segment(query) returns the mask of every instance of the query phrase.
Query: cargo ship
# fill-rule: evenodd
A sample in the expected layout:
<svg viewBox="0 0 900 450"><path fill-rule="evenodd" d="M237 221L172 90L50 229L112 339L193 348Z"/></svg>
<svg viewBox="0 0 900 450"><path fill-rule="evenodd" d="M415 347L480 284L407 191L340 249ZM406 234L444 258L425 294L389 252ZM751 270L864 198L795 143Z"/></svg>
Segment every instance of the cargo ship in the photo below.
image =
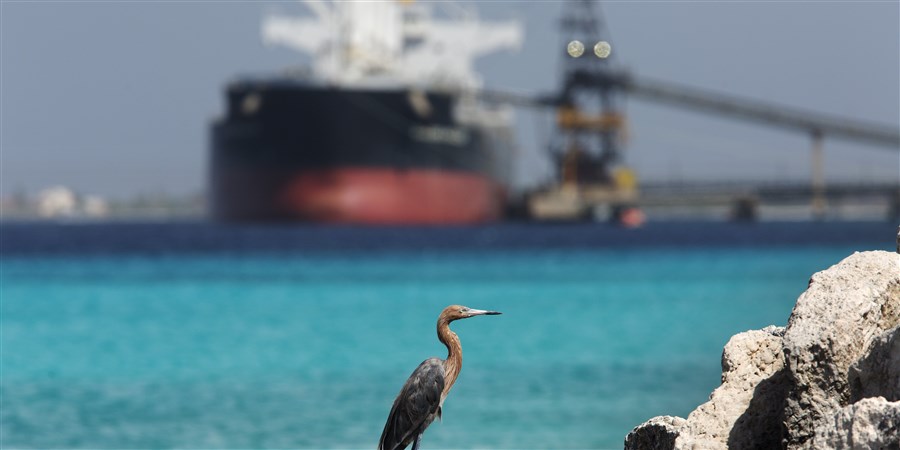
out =
<svg viewBox="0 0 900 450"><path fill-rule="evenodd" d="M467 8L436 14L429 5L406 2L328 2L308 0L304 2L312 14L304 17L269 14L263 20L262 34L265 44L286 46L309 55L311 67L277 76L238 79L226 87L226 112L212 124L210 184L213 218L226 221L265 221L288 220L356 224L464 224L490 222L503 218L510 179L514 149L512 126L513 112L509 106L488 104L478 99L482 81L472 68L475 58L500 50L518 48L522 39L521 27L516 21L481 23L474 11Z"/></svg>

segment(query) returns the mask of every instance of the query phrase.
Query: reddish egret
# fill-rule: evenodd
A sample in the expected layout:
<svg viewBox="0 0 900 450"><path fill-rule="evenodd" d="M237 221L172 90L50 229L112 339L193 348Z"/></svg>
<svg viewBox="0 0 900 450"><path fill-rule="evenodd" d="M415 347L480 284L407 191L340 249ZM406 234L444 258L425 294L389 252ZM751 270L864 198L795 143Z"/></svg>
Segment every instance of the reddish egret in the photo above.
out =
<svg viewBox="0 0 900 450"><path fill-rule="evenodd" d="M458 305L451 305L443 310L437 321L437 329L438 339L448 348L448 357L444 360L434 357L423 361L407 380L394 402L378 445L378 450L403 450L412 442L412 450L417 450L423 433L436 417L440 419L442 405L451 388L455 382L462 366L462 351L459 338L449 327L450 322L480 315L497 315L502 313L494 311L477 310Z"/></svg>

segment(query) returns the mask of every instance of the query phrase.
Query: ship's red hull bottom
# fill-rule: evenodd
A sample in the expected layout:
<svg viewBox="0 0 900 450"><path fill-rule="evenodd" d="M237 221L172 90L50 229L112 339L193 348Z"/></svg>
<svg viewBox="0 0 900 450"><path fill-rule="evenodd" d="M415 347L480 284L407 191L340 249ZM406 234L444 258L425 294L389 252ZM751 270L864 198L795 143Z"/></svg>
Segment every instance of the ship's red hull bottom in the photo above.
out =
<svg viewBox="0 0 900 450"><path fill-rule="evenodd" d="M358 224L462 224L494 221L502 217L503 191L487 177L475 174L424 169L354 168L299 171L287 175L235 174L219 180L224 191L235 192L234 196L218 199L233 206L237 198L254 204L222 211L229 218L250 220L264 217L305 220L319 222ZM260 196L250 194L262 184L269 188L259 190ZM274 210L262 212L261 208Z"/></svg>

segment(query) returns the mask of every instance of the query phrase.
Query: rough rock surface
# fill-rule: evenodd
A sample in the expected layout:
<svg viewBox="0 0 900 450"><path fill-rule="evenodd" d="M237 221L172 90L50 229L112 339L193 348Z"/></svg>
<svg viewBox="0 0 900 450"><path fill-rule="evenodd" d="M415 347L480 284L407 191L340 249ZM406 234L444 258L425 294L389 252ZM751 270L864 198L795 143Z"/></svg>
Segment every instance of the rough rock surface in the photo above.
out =
<svg viewBox="0 0 900 450"><path fill-rule="evenodd" d="M708 402L700 406L685 419L669 416L657 417L635 428L626 439L626 449L714 449L771 448L780 446L783 436L782 429L784 400L787 388L782 351L782 336L785 329L772 326L762 330L747 331L733 336L724 348L722 359L722 385L712 393Z"/></svg>
<svg viewBox="0 0 900 450"><path fill-rule="evenodd" d="M849 372L849 380L852 403L864 398L881 396L890 401L900 401L900 327L896 327L876 338L864 357L852 365Z"/></svg>
<svg viewBox="0 0 900 450"><path fill-rule="evenodd" d="M722 358L722 385L713 391L708 402L701 405L688 416L685 429L676 440L675 448L732 449L757 448L774 448L781 445L784 402L787 389L782 350L782 336L785 328L769 327L763 330L748 331L733 336L725 346Z"/></svg>
<svg viewBox="0 0 900 450"><path fill-rule="evenodd" d="M900 449L900 402L890 402L882 397L876 397L864 399L841 409L832 417L818 426L811 441L811 447L819 450L884 449Z"/></svg>
<svg viewBox="0 0 900 450"><path fill-rule="evenodd" d="M676 438L678 437L686 422L683 418L671 416L659 416L653 418L637 427L625 437L625 450L666 450L674 448Z"/></svg>
<svg viewBox="0 0 900 450"><path fill-rule="evenodd" d="M834 266L813 276L806 291L800 296L792 312L784 337L784 352L789 376L792 386L786 402L785 416L788 434L787 444L790 449L804 447L818 425L850 402L848 372L852 364L861 359L873 341L887 330L900 324L900 258L896 253L880 252L855 253Z"/></svg>
<svg viewBox="0 0 900 450"><path fill-rule="evenodd" d="M784 448L793 449L832 448L887 448L900 450L897 440L900 387L900 255L879 251L853 254L836 265L813 276L805 293L799 297L785 330L773 327L734 335L724 349L722 385L713 392L709 400L684 419L667 416L655 418L635 428L626 438L626 450L647 449L703 449Z"/></svg>

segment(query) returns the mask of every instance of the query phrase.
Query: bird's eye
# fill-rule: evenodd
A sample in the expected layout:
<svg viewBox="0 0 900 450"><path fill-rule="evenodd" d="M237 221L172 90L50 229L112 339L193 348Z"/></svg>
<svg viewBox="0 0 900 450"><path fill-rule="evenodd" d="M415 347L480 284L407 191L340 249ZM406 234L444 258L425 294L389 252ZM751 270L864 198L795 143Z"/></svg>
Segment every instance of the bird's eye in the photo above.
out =
<svg viewBox="0 0 900 450"><path fill-rule="evenodd" d="M470 308L464 307L460 309L460 312L468 312Z"/></svg>

